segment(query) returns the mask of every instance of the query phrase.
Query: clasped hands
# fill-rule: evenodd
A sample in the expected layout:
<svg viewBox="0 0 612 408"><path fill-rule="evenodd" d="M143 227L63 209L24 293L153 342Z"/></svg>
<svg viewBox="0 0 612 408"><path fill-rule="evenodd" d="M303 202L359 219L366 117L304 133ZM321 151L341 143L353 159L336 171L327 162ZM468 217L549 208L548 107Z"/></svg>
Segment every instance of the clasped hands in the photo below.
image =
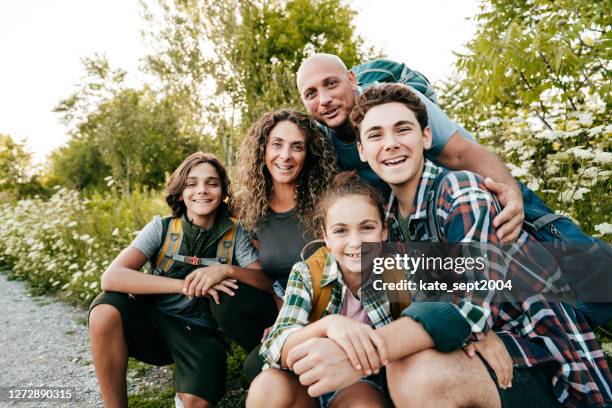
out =
<svg viewBox="0 0 612 408"><path fill-rule="evenodd" d="M212 297L216 304L220 304L219 293L222 292L231 296L235 295L234 289L238 289L237 280L230 278L232 265L218 264L196 269L185 278L182 293L187 296L192 297L200 297L207 296Z"/></svg>
<svg viewBox="0 0 612 408"><path fill-rule="evenodd" d="M291 349L287 358L287 365L299 377L300 383L308 388L308 393L312 398L326 393L345 388L355 383L364 376L379 372L380 368L388 363L387 350L383 340L375 330L365 324L353 321L341 315L329 315L324 318L326 337L310 339ZM471 358L478 351L496 373L501 388L511 387L512 375L512 360L502 341L493 331L489 331L482 339L467 346L464 352Z"/></svg>

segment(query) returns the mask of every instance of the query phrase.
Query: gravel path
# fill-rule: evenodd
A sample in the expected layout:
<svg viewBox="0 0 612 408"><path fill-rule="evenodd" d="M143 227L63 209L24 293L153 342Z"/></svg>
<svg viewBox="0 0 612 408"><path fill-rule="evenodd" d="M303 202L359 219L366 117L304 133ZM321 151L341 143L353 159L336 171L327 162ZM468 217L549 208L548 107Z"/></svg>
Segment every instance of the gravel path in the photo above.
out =
<svg viewBox="0 0 612 408"><path fill-rule="evenodd" d="M22 282L8 281L5 275L0 274L0 387L76 387L76 399L69 402L30 402L10 403L6 401L0 401L0 407L10 406L27 407L102 407L89 349L86 321L87 312L59 302L51 297L31 297L26 291Z"/></svg>

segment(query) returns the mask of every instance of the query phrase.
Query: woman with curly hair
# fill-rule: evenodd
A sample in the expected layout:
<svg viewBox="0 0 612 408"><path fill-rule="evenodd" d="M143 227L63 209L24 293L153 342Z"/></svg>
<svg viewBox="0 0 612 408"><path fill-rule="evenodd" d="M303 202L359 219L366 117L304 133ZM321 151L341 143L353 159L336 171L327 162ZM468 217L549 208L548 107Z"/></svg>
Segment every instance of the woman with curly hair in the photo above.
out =
<svg viewBox="0 0 612 408"><path fill-rule="evenodd" d="M252 234L264 272L273 280L277 304L282 298L291 268L300 258L301 251L313 238L312 221L316 204L337 172L335 157L332 145L314 120L299 112L291 110L280 110L266 113L251 127L241 146L238 162L237 177L238 190L236 198L240 222ZM252 378L259 373L262 363L257 357L257 346L244 364L247 377Z"/></svg>

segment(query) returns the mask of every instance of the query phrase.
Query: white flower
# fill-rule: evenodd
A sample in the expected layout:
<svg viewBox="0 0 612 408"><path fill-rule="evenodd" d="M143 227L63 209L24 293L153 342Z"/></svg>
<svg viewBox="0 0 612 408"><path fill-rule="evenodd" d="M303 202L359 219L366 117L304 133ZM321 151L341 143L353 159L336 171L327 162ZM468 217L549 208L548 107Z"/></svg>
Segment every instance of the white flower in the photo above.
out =
<svg viewBox="0 0 612 408"><path fill-rule="evenodd" d="M82 242L83 241L87 242L91 237L87 234L84 234L79 237L79 238Z"/></svg>
<svg viewBox="0 0 612 408"><path fill-rule="evenodd" d="M585 126L590 126L593 122L593 115L589 112L584 112L576 114L579 123Z"/></svg>
<svg viewBox="0 0 612 408"><path fill-rule="evenodd" d="M604 223L597 225L594 227L596 231L598 231L600 234L605 235L612 234L612 224L608 223Z"/></svg>
<svg viewBox="0 0 612 408"><path fill-rule="evenodd" d="M595 154L591 151L582 148L582 146L579 146L568 149L567 152L573 154L577 159L582 160L590 160L594 158Z"/></svg>
<svg viewBox="0 0 612 408"><path fill-rule="evenodd" d="M112 231L111 236L119 236L119 230L120 229L116 228Z"/></svg>
<svg viewBox="0 0 612 408"><path fill-rule="evenodd" d="M76 221L73 221L69 222L66 226L69 228L75 227L77 224L77 222Z"/></svg>
<svg viewBox="0 0 612 408"><path fill-rule="evenodd" d="M604 164L608 164L612 163L612 152L596 151L594 156L594 160L597 162Z"/></svg>
<svg viewBox="0 0 612 408"><path fill-rule="evenodd" d="M582 200L584 195L590 191L590 189L583 187L581 187L577 189L574 195L574 199L577 200Z"/></svg>
<svg viewBox="0 0 612 408"><path fill-rule="evenodd" d="M520 140L509 140L505 142L504 146L504 150L507 151L513 151L518 149L523 146L523 142Z"/></svg>
<svg viewBox="0 0 612 408"><path fill-rule="evenodd" d="M525 168L519 167L511 163L507 163L507 165L510 169L511 170L511 174L515 177L521 177L527 175L529 172L529 170Z"/></svg>
<svg viewBox="0 0 612 408"><path fill-rule="evenodd" d="M90 288L88 289L93 289L97 288L98 284L98 282L96 281L91 282L88 286Z"/></svg>

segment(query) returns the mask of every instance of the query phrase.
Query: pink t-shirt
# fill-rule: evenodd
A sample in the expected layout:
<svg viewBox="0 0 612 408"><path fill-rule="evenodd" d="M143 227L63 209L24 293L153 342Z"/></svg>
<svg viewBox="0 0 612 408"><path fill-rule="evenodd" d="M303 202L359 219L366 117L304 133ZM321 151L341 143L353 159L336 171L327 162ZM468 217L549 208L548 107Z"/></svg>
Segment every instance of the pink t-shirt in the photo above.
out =
<svg viewBox="0 0 612 408"><path fill-rule="evenodd" d="M345 291L345 296L340 314L345 316L351 319L371 326L372 324L368 316L366 311L361 303L351 292L347 287Z"/></svg>

